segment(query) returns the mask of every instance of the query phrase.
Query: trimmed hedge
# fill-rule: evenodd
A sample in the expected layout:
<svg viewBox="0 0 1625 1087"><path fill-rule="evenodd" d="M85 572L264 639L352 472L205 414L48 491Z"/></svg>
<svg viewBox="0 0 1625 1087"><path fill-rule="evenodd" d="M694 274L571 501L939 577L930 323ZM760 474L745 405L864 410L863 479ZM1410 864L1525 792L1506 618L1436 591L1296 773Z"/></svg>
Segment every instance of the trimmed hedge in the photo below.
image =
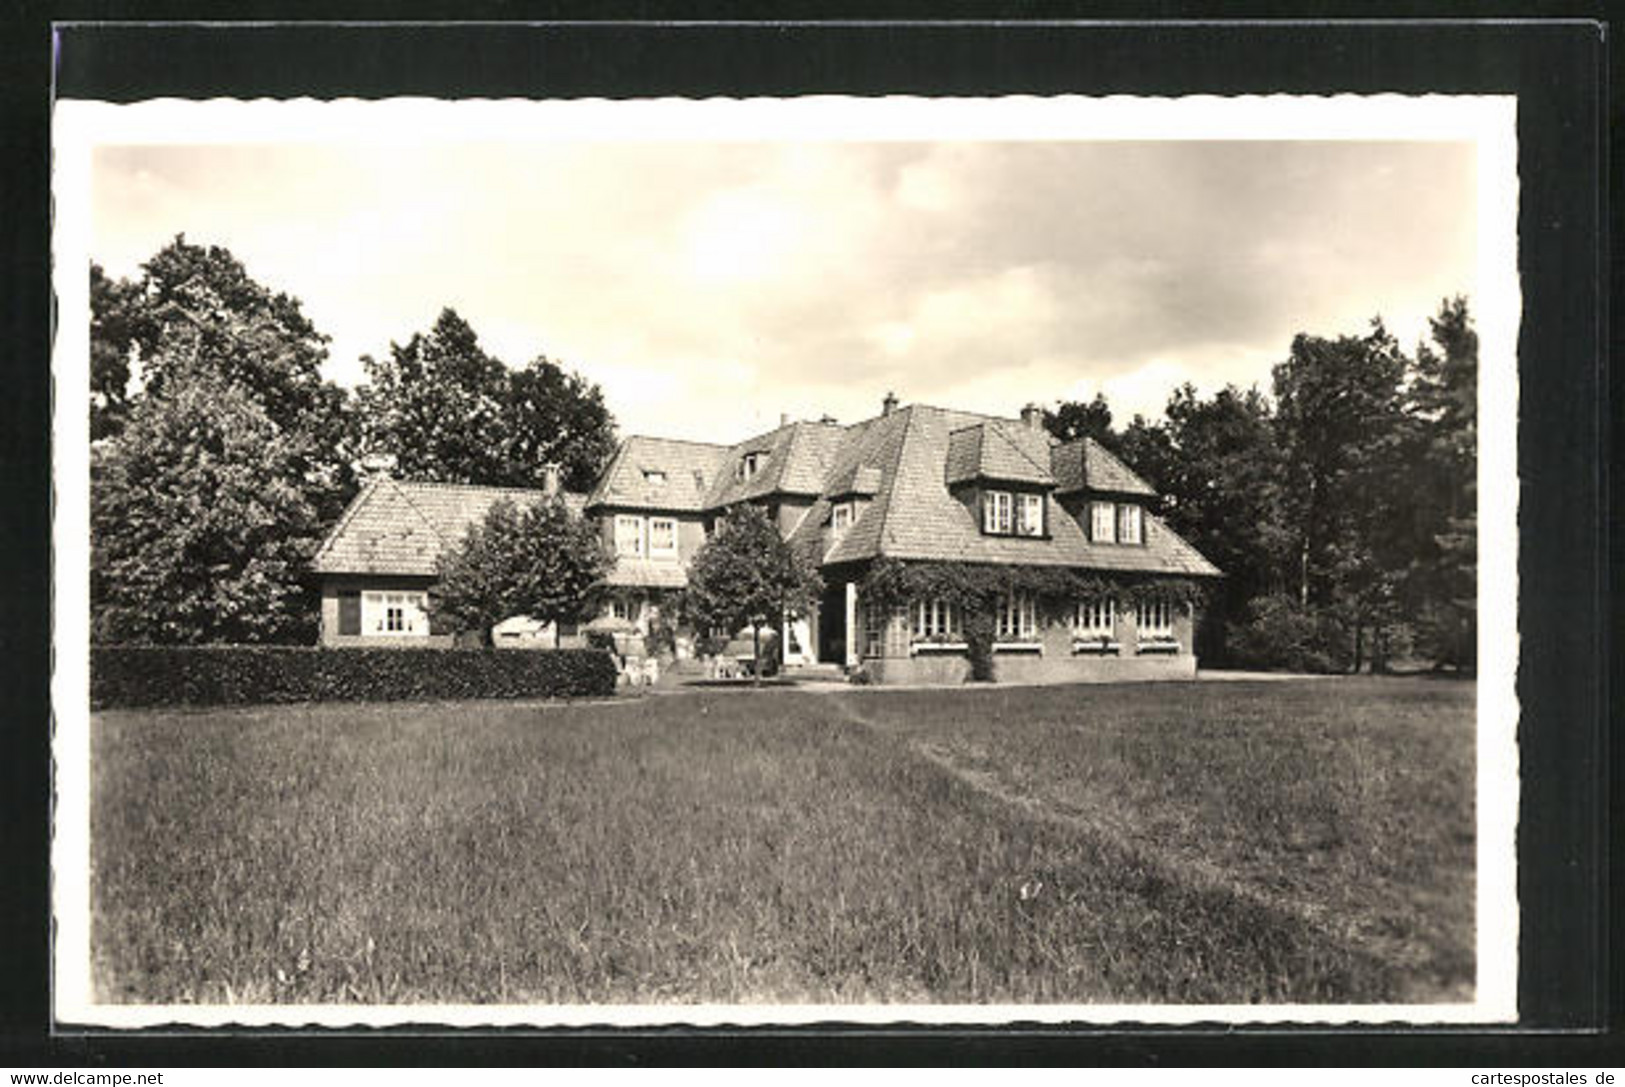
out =
<svg viewBox="0 0 1625 1087"><path fill-rule="evenodd" d="M609 654L596 649L509 650L442 648L319 648L258 646L174 647L99 646L91 648L90 671L91 704L93 708L333 701L376 701L594 697L614 694L617 670Z"/></svg>

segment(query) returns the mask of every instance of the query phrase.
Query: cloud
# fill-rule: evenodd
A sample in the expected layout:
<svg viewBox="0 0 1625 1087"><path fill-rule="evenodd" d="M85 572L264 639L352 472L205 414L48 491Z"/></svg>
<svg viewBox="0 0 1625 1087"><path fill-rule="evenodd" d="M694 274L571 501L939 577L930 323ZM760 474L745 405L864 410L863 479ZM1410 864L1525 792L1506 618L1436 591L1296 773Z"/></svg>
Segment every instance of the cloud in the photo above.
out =
<svg viewBox="0 0 1625 1087"><path fill-rule="evenodd" d="M785 143L627 143L102 148L94 165L95 254L114 273L129 274L176 233L229 247L260 280L299 297L316 325L333 337L329 373L342 382L360 379L358 358L428 327L444 304L457 307L496 354L516 366L543 352L601 383L624 429L725 439L783 411L855 419L872 413L888 387L908 399L1012 411L1028 399L1052 401L1080 388L1105 389L1119 418L1161 406L1173 382L1263 384L1296 332L1357 332L1379 311L1404 339L1419 334L1442 296L1474 290L1474 156L1465 144L1112 142L805 144Z"/></svg>

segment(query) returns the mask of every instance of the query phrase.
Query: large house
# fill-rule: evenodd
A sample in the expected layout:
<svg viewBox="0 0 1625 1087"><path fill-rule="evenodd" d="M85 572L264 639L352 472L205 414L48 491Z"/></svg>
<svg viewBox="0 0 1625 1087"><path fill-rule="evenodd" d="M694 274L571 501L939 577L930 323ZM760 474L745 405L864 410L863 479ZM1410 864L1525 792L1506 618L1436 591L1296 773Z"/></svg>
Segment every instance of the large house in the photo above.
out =
<svg viewBox="0 0 1625 1087"><path fill-rule="evenodd" d="M790 543L815 558L827 587L817 610L782 630L786 667L819 663L864 668L877 682L954 681L967 677L970 666L956 609L937 600L867 607L859 586L876 560L971 563L990 568L1043 567L1073 570L1125 591L1060 602L1012 594L996 618L995 660L999 678L1030 681L1189 677L1195 674L1193 605L1183 600L1125 590L1162 579L1209 579L1220 572L1149 510L1152 488L1091 438L1059 443L1042 428L1040 409L1028 407L1018 420L897 402L888 394L880 415L854 424L784 420L778 428L732 445L633 436L623 441L590 494L564 494L567 504L598 523L617 558L610 580L614 593L601 622L646 629L666 594L685 585L688 564L724 510L743 501L763 505ZM312 561L322 585L321 641L324 645L447 644L450 637L430 630L426 609L438 557L499 501L534 502L558 493L555 474L536 491L405 482L378 475L370 478ZM522 641L539 633L522 619L498 629L497 637Z"/></svg>

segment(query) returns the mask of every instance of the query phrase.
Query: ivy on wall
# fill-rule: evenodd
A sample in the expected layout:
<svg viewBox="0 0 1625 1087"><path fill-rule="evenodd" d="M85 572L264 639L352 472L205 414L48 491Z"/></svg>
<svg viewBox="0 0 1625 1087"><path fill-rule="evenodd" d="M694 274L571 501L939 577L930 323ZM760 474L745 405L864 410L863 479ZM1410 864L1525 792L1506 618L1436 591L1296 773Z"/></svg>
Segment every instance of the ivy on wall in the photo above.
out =
<svg viewBox="0 0 1625 1087"><path fill-rule="evenodd" d="M991 681L994 677L994 647L997 613L1011 595L1031 595L1042 609L1052 613L1085 598L1112 598L1124 609L1152 600L1192 606L1201 604L1206 588L1194 580L1161 576L1127 575L1110 579L1064 567L1010 566L956 562L910 562L886 557L872 563L859 584L859 598L865 605L889 610L925 600L944 601L960 611L973 681Z"/></svg>

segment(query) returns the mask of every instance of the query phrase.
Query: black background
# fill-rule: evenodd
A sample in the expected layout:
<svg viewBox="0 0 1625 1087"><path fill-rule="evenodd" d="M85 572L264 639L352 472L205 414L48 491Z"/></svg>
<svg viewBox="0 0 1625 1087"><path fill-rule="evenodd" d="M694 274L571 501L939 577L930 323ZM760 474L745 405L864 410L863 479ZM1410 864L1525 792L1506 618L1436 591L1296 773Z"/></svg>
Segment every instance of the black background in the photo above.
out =
<svg viewBox="0 0 1625 1087"><path fill-rule="evenodd" d="M1589 5L1447 6L1455 21L1322 22L1327 5L931 5L932 16L973 22L600 23L389 25L277 22L313 14L291 4L18 3L0 45L4 109L0 233L7 272L0 298L0 497L0 663L0 826L6 854L0 870L0 1065L716 1063L1005 1063L1621 1065L1618 952L1608 944L1608 825L1619 823L1608 750L1609 681L1621 675L1608 635L1621 606L1610 594L1610 421L1625 417L1606 379L1608 210L1603 167L1610 110L1603 28L1586 20L1487 22L1514 14L1598 16ZM56 96L126 101L157 97L591 97L797 95L1508 93L1519 96L1520 269L1524 308L1520 339L1521 911L1519 1030L1098 1029L847 1029L504 1031L404 1038L387 1032L160 1032L141 1035L51 1029L48 973L50 448L49 114L53 82ZM565 19L585 9L351 3L323 5L322 18ZM1233 18L1258 14L1254 23L1073 24L1056 20ZM199 20L229 14L261 25L113 25L96 20ZM676 17L679 8L626 5L589 9L628 20ZM1341 15L1416 17L1418 5L1343 8ZM716 4L682 9L695 20L761 13ZM775 5L786 20L832 14Z"/></svg>

